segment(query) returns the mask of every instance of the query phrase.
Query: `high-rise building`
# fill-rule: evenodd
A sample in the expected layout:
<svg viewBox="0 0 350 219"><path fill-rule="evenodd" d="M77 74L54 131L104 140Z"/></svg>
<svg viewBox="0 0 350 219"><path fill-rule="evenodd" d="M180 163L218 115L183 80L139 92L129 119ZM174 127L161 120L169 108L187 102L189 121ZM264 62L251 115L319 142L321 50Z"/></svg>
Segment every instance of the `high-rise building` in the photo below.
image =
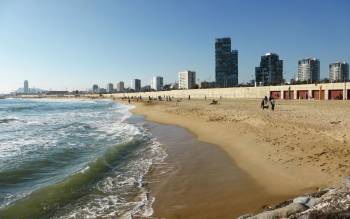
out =
<svg viewBox="0 0 350 219"><path fill-rule="evenodd" d="M151 88L158 91L163 89L163 77L160 76L156 76L152 78L151 84Z"/></svg>
<svg viewBox="0 0 350 219"><path fill-rule="evenodd" d="M24 83L24 89L23 90L24 94L29 94L29 84L28 80L25 80Z"/></svg>
<svg viewBox="0 0 350 219"><path fill-rule="evenodd" d="M231 39L229 38L218 38L215 42L215 68L216 86L219 87L232 87L238 85L238 50L231 50Z"/></svg>
<svg viewBox="0 0 350 219"><path fill-rule="evenodd" d="M139 92L141 89L141 80L139 79L133 79L131 82L131 87L135 92Z"/></svg>
<svg viewBox="0 0 350 219"><path fill-rule="evenodd" d="M108 83L106 87L106 92L109 93L113 93L114 90L113 83Z"/></svg>
<svg viewBox="0 0 350 219"><path fill-rule="evenodd" d="M178 73L179 81L179 89L193 89L196 84L196 72L192 71L183 71Z"/></svg>
<svg viewBox="0 0 350 219"><path fill-rule="evenodd" d="M310 83L316 82L320 80L320 62L318 59L314 58L306 58L308 59L303 59L298 61L298 71L296 79L298 81L303 81L312 82Z"/></svg>
<svg viewBox="0 0 350 219"><path fill-rule="evenodd" d="M263 56L261 56L260 66L255 68L255 72L256 80L257 83L261 83L264 85L279 84L283 82L283 60L280 60L278 55L273 53L268 53Z"/></svg>
<svg viewBox="0 0 350 219"><path fill-rule="evenodd" d="M333 82L340 81L348 81L349 79L349 64L345 62L337 62L329 65L329 80Z"/></svg>
<svg viewBox="0 0 350 219"><path fill-rule="evenodd" d="M117 91L120 92L124 92L125 90L124 86L124 82L122 81L121 81L117 83Z"/></svg>
<svg viewBox="0 0 350 219"><path fill-rule="evenodd" d="M92 92L94 93L98 93L99 92L99 88L97 84L94 84L92 87Z"/></svg>

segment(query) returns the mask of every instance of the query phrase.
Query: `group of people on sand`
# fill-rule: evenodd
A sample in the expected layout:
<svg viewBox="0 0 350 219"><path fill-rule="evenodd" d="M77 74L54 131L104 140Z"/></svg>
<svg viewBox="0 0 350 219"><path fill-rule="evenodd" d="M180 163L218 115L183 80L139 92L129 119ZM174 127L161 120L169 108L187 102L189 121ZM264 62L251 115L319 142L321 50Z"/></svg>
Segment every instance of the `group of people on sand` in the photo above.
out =
<svg viewBox="0 0 350 219"><path fill-rule="evenodd" d="M137 102L142 101L142 96L134 96L128 97L130 96L126 97L122 97L121 99L123 100L127 100L130 105L131 101Z"/></svg>
<svg viewBox="0 0 350 219"><path fill-rule="evenodd" d="M274 111L275 107L275 99L271 96L268 98L266 95L262 100L261 104L261 108L264 110L265 109L269 109L269 105L271 105L271 110Z"/></svg>
<svg viewBox="0 0 350 219"><path fill-rule="evenodd" d="M169 96L165 96L165 95L163 96L159 96L155 98L153 98L150 96L148 96L148 101L146 102L157 101L172 101L174 97ZM139 96L130 96L120 98L125 101L128 101L129 105L132 102L142 102L143 100L142 96L141 95Z"/></svg>
<svg viewBox="0 0 350 219"><path fill-rule="evenodd" d="M168 96L163 95L165 96L161 97L163 96L159 96L153 100L164 101L162 100L168 101L172 101L172 98L174 97ZM149 95L149 101L152 101L152 99Z"/></svg>

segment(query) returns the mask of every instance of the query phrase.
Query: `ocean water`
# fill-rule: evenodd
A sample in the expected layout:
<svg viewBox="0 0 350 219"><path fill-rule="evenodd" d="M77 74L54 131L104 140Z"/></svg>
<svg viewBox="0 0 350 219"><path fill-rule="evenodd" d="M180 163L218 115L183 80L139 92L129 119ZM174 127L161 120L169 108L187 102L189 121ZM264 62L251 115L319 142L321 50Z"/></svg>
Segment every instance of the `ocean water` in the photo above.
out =
<svg viewBox="0 0 350 219"><path fill-rule="evenodd" d="M148 216L152 214L151 206L154 199L148 195L143 178L153 163L160 162L165 158L166 154L160 145L141 124L127 122L131 116L128 107L105 100L92 101L88 100L0 99L0 218L94 218L99 217L130 218L134 215L141 215Z"/></svg>

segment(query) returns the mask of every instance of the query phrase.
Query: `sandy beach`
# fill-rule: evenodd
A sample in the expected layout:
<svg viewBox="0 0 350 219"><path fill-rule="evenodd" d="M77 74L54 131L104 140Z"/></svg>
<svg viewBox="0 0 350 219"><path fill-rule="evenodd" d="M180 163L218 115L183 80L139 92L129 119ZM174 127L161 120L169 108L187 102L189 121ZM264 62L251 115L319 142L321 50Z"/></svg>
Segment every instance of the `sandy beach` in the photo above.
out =
<svg viewBox="0 0 350 219"><path fill-rule="evenodd" d="M167 151L168 156L164 162L153 165L152 170L146 180L147 184L150 188L151 196L156 198L153 207L155 211L153 218L231 218L236 217L247 211L252 212L256 212L260 211L262 207L261 203L272 203L286 199L288 197L274 194L269 194L249 176L242 171L223 150L214 145L198 141L195 136L187 131L186 129L171 125L161 125L154 123L146 123L146 128L150 130Z"/></svg>
<svg viewBox="0 0 350 219"><path fill-rule="evenodd" d="M154 121L159 123L177 125L185 128L194 134L200 141L216 145L226 153L232 162L252 181L256 184L255 188L259 188L266 195L262 200L255 199L259 203L253 207L240 210L251 212L264 205L275 203L282 198L292 197L339 183L343 176L349 175L348 167L350 163L348 156L350 152L349 145L348 127L350 123L347 114L350 108L350 103L343 101L278 101L275 112L260 109L260 100L221 100L218 105L210 105L210 100L184 100L180 102L165 102L137 103L133 113L145 115L147 120ZM162 209L166 209L166 206L156 207L161 205L155 201L155 215ZM211 162L212 156L206 155L207 162ZM175 216L175 212L171 218L184 218ZM189 197L190 193L182 194ZM243 193L238 197L244 197ZM204 211L209 208L203 207ZM221 191L226 194L226 190ZM222 199L227 199L222 195ZM197 212L202 210L196 209Z"/></svg>

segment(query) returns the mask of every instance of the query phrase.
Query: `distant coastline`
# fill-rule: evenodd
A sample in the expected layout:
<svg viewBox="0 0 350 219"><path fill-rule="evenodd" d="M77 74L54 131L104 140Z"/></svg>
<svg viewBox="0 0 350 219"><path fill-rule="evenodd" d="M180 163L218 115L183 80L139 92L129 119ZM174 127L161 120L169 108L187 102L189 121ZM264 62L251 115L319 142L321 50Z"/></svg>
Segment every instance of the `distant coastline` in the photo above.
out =
<svg viewBox="0 0 350 219"><path fill-rule="evenodd" d="M347 82L340 82L336 83L323 83L305 84L287 85L265 86L234 87L226 88L191 89L183 89L160 91L134 92L102 93L85 93L61 91L54 91L43 94L24 94L13 95L10 97L25 98L74 98L78 97L87 98L85 97L94 98L112 98L133 97L131 96L147 98L149 97L156 98L159 96L169 96L177 98L186 98L190 97L199 99L212 98L219 99L223 98L232 99L260 99L265 96L270 97L270 96L277 100L281 99L290 100L345 100L350 99L350 87Z"/></svg>

